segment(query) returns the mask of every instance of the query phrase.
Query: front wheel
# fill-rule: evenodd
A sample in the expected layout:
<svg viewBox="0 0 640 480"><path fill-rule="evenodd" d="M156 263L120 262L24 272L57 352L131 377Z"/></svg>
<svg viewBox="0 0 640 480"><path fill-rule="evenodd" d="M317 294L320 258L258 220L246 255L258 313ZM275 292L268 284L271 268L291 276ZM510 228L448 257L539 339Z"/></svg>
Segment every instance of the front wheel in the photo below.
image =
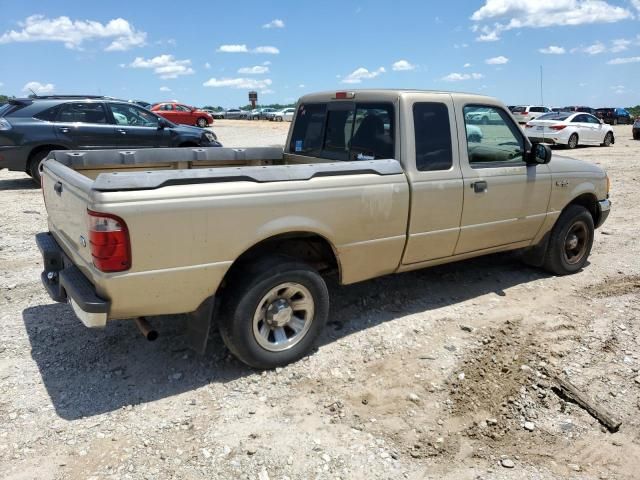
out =
<svg viewBox="0 0 640 480"><path fill-rule="evenodd" d="M544 268L552 273L559 275L565 275L575 273L582 269L586 263L592 247L594 236L594 222L592 216L585 207L578 205L570 205L560 216L551 232L544 263Z"/></svg>
<svg viewBox="0 0 640 480"><path fill-rule="evenodd" d="M301 358L309 352L326 323L329 310L329 296L326 284L318 272L307 264L291 258L279 255L260 260L248 266L238 268L225 289L220 320L220 333L229 350L241 361L254 368L269 369L288 364Z"/></svg>
<svg viewBox="0 0 640 480"><path fill-rule="evenodd" d="M611 132L607 132L604 138L604 140L602 144L600 145L608 147L613 143L613 135Z"/></svg>
<svg viewBox="0 0 640 480"><path fill-rule="evenodd" d="M568 141L567 145L569 149L575 149L578 145L578 140L579 142L578 136L576 133L572 133Z"/></svg>
<svg viewBox="0 0 640 480"><path fill-rule="evenodd" d="M201 128L204 128L208 126L208 122L207 119L201 117L197 119L196 125Z"/></svg>

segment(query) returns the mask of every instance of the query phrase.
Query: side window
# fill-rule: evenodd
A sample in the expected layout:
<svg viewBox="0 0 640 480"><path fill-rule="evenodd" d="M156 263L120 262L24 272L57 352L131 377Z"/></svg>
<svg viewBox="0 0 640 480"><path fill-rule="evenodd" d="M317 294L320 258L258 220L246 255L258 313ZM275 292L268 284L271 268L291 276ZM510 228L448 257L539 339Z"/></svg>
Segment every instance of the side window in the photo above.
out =
<svg viewBox="0 0 640 480"><path fill-rule="evenodd" d="M416 159L416 168L420 171L448 170L452 165L452 150L449 114L447 106L442 103L428 103L415 103L413 107ZM469 141L480 141L481 135L476 138L475 131L481 132L478 126L469 126L466 131Z"/></svg>
<svg viewBox="0 0 640 480"><path fill-rule="evenodd" d="M128 104L110 104L110 107L115 120L116 124L120 125L133 126L152 127L157 128L158 124L158 118L150 112L144 109Z"/></svg>
<svg viewBox="0 0 640 480"><path fill-rule="evenodd" d="M524 138L522 132L502 109L489 106L485 108L495 113L497 120L490 125L476 126L467 124L467 114L472 112L479 106L475 105L464 106L464 115L468 136L470 126L480 129L482 143L467 142L468 156L471 167L479 168L494 165L487 165L492 163L496 166L505 166L511 164L521 164L524 160Z"/></svg>
<svg viewBox="0 0 640 480"><path fill-rule="evenodd" d="M106 113L104 107L101 103L86 103L74 102L72 103L67 103L61 107L58 119L59 122L68 123L107 124Z"/></svg>
<svg viewBox="0 0 640 480"><path fill-rule="evenodd" d="M353 136L351 137L349 159L352 160L389 159L394 158L394 129L393 106L390 104L357 104L356 109L355 122L353 126Z"/></svg>
<svg viewBox="0 0 640 480"><path fill-rule="evenodd" d="M297 119L293 127L293 131L289 148L289 152L301 155L319 156L323 140L322 136L323 132L324 123L326 116L326 104L304 104L299 106Z"/></svg>

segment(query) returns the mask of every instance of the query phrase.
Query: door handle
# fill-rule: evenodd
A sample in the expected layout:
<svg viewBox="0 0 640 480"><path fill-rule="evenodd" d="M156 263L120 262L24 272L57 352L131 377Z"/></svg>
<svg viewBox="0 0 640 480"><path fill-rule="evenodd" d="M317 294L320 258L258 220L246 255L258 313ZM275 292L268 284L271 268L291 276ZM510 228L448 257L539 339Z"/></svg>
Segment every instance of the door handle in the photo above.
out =
<svg viewBox="0 0 640 480"><path fill-rule="evenodd" d="M126 135L127 133L127 131L123 129L116 129L117 132L123 135Z"/></svg>
<svg viewBox="0 0 640 480"><path fill-rule="evenodd" d="M488 185L486 181L477 181L471 183L470 186L474 189L474 193L483 193L487 192L488 188Z"/></svg>
<svg viewBox="0 0 640 480"><path fill-rule="evenodd" d="M68 133L70 130L70 128L66 127L61 127L60 126L59 131L63 133Z"/></svg>

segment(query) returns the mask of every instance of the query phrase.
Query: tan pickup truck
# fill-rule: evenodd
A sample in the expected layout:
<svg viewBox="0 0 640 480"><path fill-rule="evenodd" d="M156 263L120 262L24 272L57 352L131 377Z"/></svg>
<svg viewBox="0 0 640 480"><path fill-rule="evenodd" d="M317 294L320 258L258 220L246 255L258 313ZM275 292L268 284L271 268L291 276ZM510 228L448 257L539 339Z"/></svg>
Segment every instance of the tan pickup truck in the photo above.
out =
<svg viewBox="0 0 640 480"><path fill-rule="evenodd" d="M148 315L189 314L190 335L199 348L205 347L210 325L217 325L229 349L244 362L257 368L270 368L299 359L309 351L327 321L330 301L324 277L334 273L342 285L500 251L523 249L525 261L559 275L574 273L584 267L591 249L595 229L605 221L610 210L608 177L600 167L581 161L557 156L551 161L551 150L545 145L531 144L505 107L493 98L468 94L401 90L367 90L310 94L300 99L284 150L267 148L157 149L130 151L54 151L43 164L43 190L50 230L36 236L44 261L43 284L55 301L68 301L77 315L87 327L104 327L108 320L133 319L149 334ZM492 121L485 125L466 125L465 118L478 107L492 111Z"/></svg>

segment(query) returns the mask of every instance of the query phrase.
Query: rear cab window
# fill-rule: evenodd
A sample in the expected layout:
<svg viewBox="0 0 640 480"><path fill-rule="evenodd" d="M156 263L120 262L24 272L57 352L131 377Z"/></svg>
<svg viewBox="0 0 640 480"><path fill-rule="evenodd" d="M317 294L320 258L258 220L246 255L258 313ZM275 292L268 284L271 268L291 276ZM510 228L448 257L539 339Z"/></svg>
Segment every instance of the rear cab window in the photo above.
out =
<svg viewBox="0 0 640 480"><path fill-rule="evenodd" d="M298 107L298 116L293 128L289 149L290 153L340 161L352 161L394 158L395 146L395 123L394 108L391 103L345 102L330 102L328 103L303 104Z"/></svg>

